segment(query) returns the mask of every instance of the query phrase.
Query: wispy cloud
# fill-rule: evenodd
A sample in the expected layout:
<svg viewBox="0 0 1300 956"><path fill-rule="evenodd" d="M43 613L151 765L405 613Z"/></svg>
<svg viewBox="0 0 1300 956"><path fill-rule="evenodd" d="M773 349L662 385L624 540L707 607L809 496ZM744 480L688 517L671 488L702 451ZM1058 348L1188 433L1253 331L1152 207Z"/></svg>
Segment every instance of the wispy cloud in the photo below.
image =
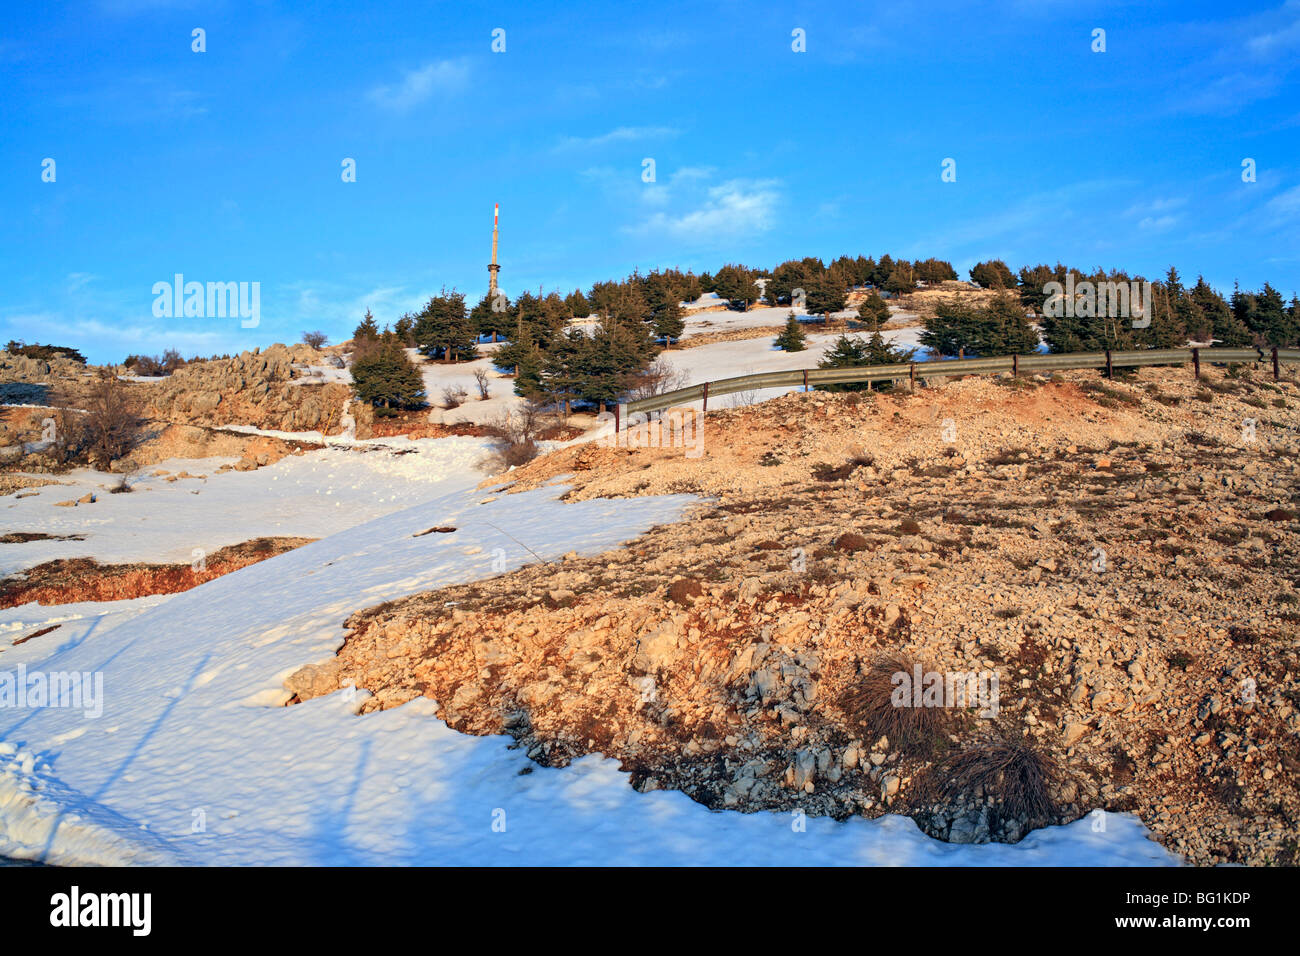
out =
<svg viewBox="0 0 1300 956"><path fill-rule="evenodd" d="M416 69L403 71L402 79L396 83L376 85L369 92L369 98L382 108L396 112L405 112L426 101L439 92L453 92L464 87L469 75L469 65L463 60L443 60L428 63Z"/></svg>
<svg viewBox="0 0 1300 956"><path fill-rule="evenodd" d="M679 240L703 241L750 236L770 230L775 225L776 211L780 197L778 181L773 179L757 180L734 179L708 189L704 201L694 208L674 214L662 211L655 212L641 223L628 228L628 232L639 235L660 235Z"/></svg>
<svg viewBox="0 0 1300 956"><path fill-rule="evenodd" d="M596 148L616 143L626 143L658 138L666 138L679 135L680 131L670 127L619 127L606 133L591 137L565 137L555 147L556 151L580 148L589 149Z"/></svg>

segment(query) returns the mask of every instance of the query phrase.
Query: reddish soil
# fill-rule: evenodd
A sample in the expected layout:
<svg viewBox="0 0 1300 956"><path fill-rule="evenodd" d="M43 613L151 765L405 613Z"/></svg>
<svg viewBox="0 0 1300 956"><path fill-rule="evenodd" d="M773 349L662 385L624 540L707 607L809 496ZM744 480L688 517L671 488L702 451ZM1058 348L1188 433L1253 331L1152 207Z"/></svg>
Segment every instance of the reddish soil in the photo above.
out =
<svg viewBox="0 0 1300 956"><path fill-rule="evenodd" d="M140 564L102 565L91 558L62 559L45 563L0 581L0 609L34 602L44 606L91 601L113 601L130 599L147 595L175 593L188 590L202 583L309 543L315 538L260 538L222 549L207 557L202 568L198 570L187 564Z"/></svg>

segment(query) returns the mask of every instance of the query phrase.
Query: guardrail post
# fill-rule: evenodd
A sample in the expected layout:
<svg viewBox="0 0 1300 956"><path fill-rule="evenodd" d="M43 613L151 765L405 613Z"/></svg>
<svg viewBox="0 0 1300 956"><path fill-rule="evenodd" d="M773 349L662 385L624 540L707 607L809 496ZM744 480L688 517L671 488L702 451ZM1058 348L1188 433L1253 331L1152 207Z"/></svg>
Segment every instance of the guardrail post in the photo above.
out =
<svg viewBox="0 0 1300 956"><path fill-rule="evenodd" d="M804 368L803 373L803 390L806 394L808 391L808 370Z"/></svg>
<svg viewBox="0 0 1300 956"><path fill-rule="evenodd" d="M621 417L621 413L622 403L615 403L615 434L616 436L620 433Z"/></svg>
<svg viewBox="0 0 1300 956"><path fill-rule="evenodd" d="M1194 347L1192 350L1192 354L1194 369L1194 376L1199 382L1200 378L1200 365L1199 348Z"/></svg>
<svg viewBox="0 0 1300 956"><path fill-rule="evenodd" d="M709 390L709 383L705 382L703 385L702 396L703 399L702 412L707 412L707 405Z"/></svg>
<svg viewBox="0 0 1300 956"><path fill-rule="evenodd" d="M1271 355L1272 359L1273 376L1275 381L1279 380L1280 376L1278 348L1273 346Z"/></svg>
<svg viewBox="0 0 1300 956"><path fill-rule="evenodd" d="M1018 378L1018 354L1012 354L1013 364L1013 377Z"/></svg>
<svg viewBox="0 0 1300 956"><path fill-rule="evenodd" d="M1112 357L1110 349L1105 350L1106 366L1106 374L1108 379L1113 379Z"/></svg>
<svg viewBox="0 0 1300 956"><path fill-rule="evenodd" d="M910 363L909 370L909 391L915 391L915 363Z"/></svg>

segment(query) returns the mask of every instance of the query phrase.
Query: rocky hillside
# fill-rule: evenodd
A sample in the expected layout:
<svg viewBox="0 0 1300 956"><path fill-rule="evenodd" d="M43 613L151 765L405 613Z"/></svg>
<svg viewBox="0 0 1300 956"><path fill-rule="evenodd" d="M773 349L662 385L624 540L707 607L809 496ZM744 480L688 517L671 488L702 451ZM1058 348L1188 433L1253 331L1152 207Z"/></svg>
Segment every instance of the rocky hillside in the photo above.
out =
<svg viewBox="0 0 1300 956"><path fill-rule="evenodd" d="M285 346L277 343L264 350L247 351L229 359L221 359L187 365L159 383L145 386L144 400L149 417L166 422L203 425L239 424L286 431L318 431L333 435L342 430L341 421L344 403L351 397L350 387L336 383L320 383L302 372L305 366L327 364L329 357L305 345Z"/></svg>
<svg viewBox="0 0 1300 956"><path fill-rule="evenodd" d="M593 558L575 557L357 612L338 658L296 673L288 683L301 700L351 683L375 692L367 708L390 708L421 694L436 699L450 724L472 733L511 733L539 763L558 764L595 750L621 759L641 789L676 788L711 806L835 815L907 812L929 833L953 841L1018 840L1029 828L1076 819L1096 808L1135 811L1161 842L1194 862L1297 863L1300 702L1300 439L1295 378L1275 384L1260 369L1208 370L1199 384L1188 370L1146 370L1114 384L1082 371L1024 382L973 377L908 394L802 395L708 415L700 458L677 449L582 446L559 450L511 473L516 491L568 475L572 498L687 492L707 496L692 517ZM896 707L894 674L996 674L997 707Z"/></svg>

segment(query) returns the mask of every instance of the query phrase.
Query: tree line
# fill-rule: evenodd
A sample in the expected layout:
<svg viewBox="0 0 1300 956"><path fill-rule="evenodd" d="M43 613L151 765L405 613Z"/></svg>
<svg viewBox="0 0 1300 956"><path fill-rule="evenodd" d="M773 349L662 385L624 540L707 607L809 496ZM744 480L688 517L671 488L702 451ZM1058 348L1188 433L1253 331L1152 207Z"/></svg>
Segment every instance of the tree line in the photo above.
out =
<svg viewBox="0 0 1300 956"><path fill-rule="evenodd" d="M1300 345L1300 298L1294 295L1288 304L1279 291L1266 282L1259 292L1244 291L1236 286L1228 299L1200 277L1189 287L1173 266L1162 279L1149 281L1120 270L1078 270L1061 264L1026 266L1014 273L1001 259L978 263L969 271L973 281L997 293L987 305L977 307L956 297L938 304L919 341L943 355L971 354L986 355L1033 351L1040 342L1030 320L1035 321L1050 352L1068 352L1180 347L1190 341L1211 342L1227 346L1290 347Z"/></svg>
<svg viewBox="0 0 1300 956"><path fill-rule="evenodd" d="M959 277L949 261L932 258L912 261L885 256L841 256L827 263L816 257L787 260L767 270L729 262L712 273L667 268L594 283L589 290L524 292L511 300L502 293L469 306L463 293L443 288L418 313L405 313L381 331L369 310L353 334L357 354L352 371L361 397L382 408L416 407L425 401L420 377L401 350L414 348L434 362L473 361L483 340L505 341L492 355L493 365L513 376L517 395L568 407L575 403L602 409L636 390L656 387L651 367L659 353L679 339L684 327L682 304L712 292L734 309L747 309L762 300L770 306L800 305L812 316L844 311L852 288L871 289L857 314L876 333L890 315L881 293L902 294ZM920 336L921 343L943 355L986 355L1034 351L1041 335L1052 351L1172 347L1190 340L1283 346L1300 345L1300 303L1294 295L1289 304L1267 282L1259 293L1236 289L1228 300L1201 279L1188 288L1172 267L1163 279L1151 283L1151 314L1136 328L1128 317L1099 314L1087 308L1082 283L1128 285L1137 279L1119 270L1076 271L1061 264L1026 266L1014 271L1002 259L981 261L968 271L972 282L997 294L981 306L957 297L939 303ZM869 341L847 340L836 346L839 362L899 355L874 335ZM798 322L791 320L777 345L792 352L803 348ZM1068 283L1077 293L1067 308L1048 291L1050 283ZM595 316L591 331L574 326L571 319Z"/></svg>

